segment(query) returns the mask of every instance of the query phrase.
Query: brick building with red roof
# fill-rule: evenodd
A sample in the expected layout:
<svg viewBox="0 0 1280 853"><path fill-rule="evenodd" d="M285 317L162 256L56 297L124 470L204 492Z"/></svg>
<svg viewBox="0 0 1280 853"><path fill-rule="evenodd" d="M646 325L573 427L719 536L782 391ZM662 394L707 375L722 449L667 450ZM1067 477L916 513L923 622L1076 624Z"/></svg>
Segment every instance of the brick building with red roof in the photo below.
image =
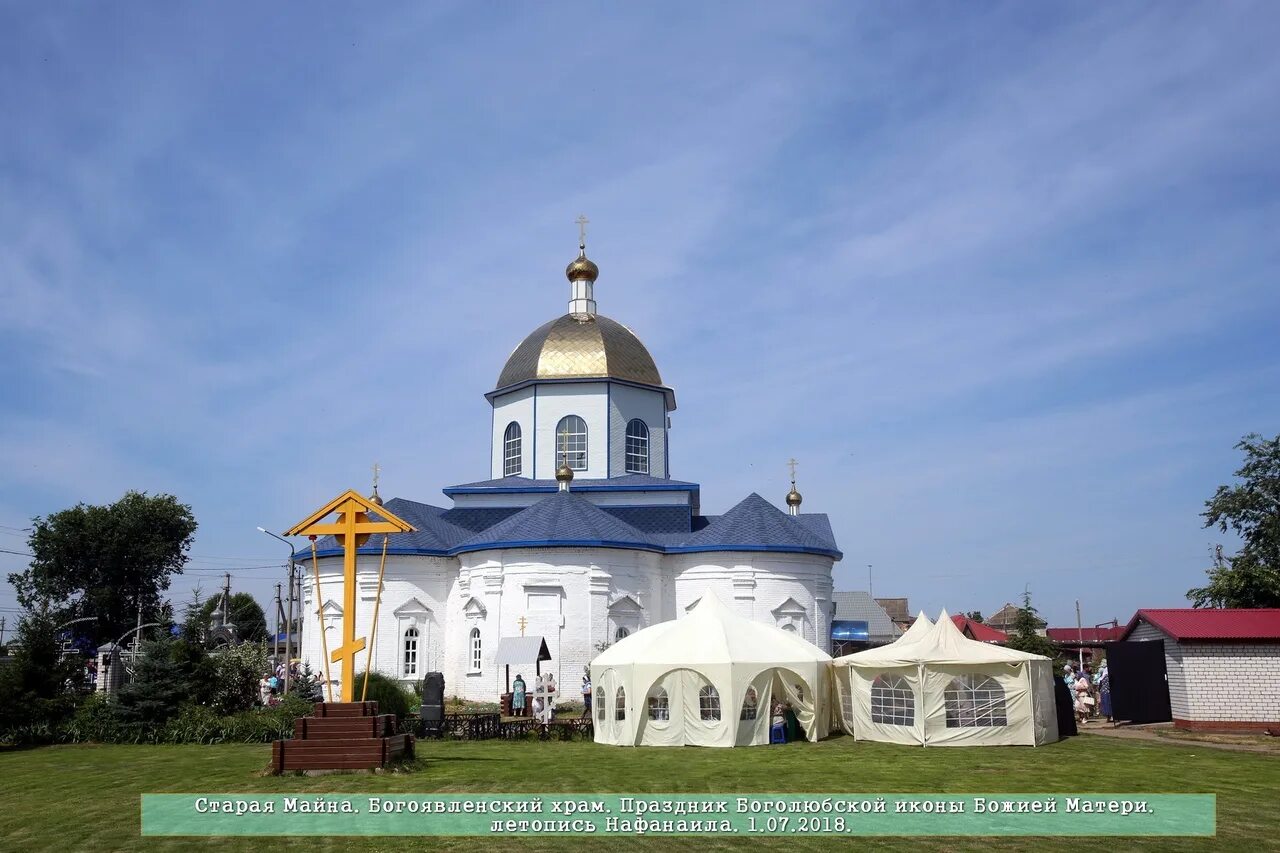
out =
<svg viewBox="0 0 1280 853"><path fill-rule="evenodd" d="M1188 729L1221 730L1280 728L1280 608L1258 609L1139 609L1121 635L1124 641L1163 641L1171 710L1175 726Z"/></svg>
<svg viewBox="0 0 1280 853"><path fill-rule="evenodd" d="M981 642L1004 644L1008 639L1008 635L1004 632L993 628L983 623L974 621L962 614L958 614L951 617L955 625L967 638Z"/></svg>

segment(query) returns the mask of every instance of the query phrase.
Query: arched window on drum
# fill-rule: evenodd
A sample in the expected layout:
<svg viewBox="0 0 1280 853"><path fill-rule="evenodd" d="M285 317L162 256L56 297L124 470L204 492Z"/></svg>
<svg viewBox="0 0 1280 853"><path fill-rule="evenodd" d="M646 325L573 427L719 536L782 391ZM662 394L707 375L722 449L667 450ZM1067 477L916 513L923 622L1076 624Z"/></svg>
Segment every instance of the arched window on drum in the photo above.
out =
<svg viewBox="0 0 1280 853"><path fill-rule="evenodd" d="M560 420L556 429L556 466L565 465L575 471L585 471L587 467L588 436L586 422L578 415L568 415Z"/></svg>
<svg viewBox="0 0 1280 853"><path fill-rule="evenodd" d="M969 674L954 678L944 692L944 699L947 728L1002 727L1007 725L1006 702L1004 690L995 678L980 674Z"/></svg>
<svg viewBox="0 0 1280 853"><path fill-rule="evenodd" d="M639 419L632 419L627 425L625 436L625 469L627 474L649 474L650 466L649 430L645 422Z"/></svg>
<svg viewBox="0 0 1280 853"><path fill-rule="evenodd" d="M504 458L503 477L520 476L522 469L522 433L519 424L513 421L505 429L503 446Z"/></svg>
<svg viewBox="0 0 1280 853"><path fill-rule="evenodd" d="M882 674L874 679L871 689L871 714L873 722L887 725L914 726L915 694L906 679L900 675ZM846 707L848 716L852 717L852 703L851 698Z"/></svg>

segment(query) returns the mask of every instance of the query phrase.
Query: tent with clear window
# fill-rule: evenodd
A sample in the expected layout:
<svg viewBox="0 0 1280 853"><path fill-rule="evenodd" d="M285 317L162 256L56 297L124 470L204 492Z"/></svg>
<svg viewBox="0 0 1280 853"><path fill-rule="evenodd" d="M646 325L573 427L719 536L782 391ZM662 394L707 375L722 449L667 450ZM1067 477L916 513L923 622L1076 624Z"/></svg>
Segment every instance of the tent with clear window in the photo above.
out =
<svg viewBox="0 0 1280 853"><path fill-rule="evenodd" d="M614 745L695 746L727 747L766 744L770 741L771 711L774 702L790 704L808 740L818 740L830 733L830 656L796 634L737 615L708 591L683 618L653 625L624 638L601 653L591 663L595 741Z"/></svg>
<svg viewBox="0 0 1280 853"><path fill-rule="evenodd" d="M935 624L921 614L904 635L892 644L834 659L833 664L841 728L858 739L930 746L1041 745L1059 739L1051 659L965 638L944 610Z"/></svg>

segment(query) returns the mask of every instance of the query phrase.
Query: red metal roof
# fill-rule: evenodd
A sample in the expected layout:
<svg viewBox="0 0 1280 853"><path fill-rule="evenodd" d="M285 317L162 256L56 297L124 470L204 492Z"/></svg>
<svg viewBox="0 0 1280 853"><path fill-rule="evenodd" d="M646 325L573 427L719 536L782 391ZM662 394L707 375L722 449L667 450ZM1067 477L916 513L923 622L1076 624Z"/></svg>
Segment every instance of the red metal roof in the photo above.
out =
<svg viewBox="0 0 1280 853"><path fill-rule="evenodd" d="M1139 609L1124 630L1124 637L1128 637L1140 620L1145 620L1177 640L1247 640L1280 641L1280 608L1238 609L1203 609L1182 608L1178 609Z"/></svg>
<svg viewBox="0 0 1280 853"><path fill-rule="evenodd" d="M1046 634L1049 639L1059 643L1082 644L1087 645L1093 643L1099 644L1120 639L1127 629L1123 625L1114 627L1052 628L1046 629Z"/></svg>
<svg viewBox="0 0 1280 853"><path fill-rule="evenodd" d="M958 629L967 636L977 641L1001 643L1007 641L1008 637L1006 633L990 627L982 623L975 622L963 615L955 615L951 617Z"/></svg>

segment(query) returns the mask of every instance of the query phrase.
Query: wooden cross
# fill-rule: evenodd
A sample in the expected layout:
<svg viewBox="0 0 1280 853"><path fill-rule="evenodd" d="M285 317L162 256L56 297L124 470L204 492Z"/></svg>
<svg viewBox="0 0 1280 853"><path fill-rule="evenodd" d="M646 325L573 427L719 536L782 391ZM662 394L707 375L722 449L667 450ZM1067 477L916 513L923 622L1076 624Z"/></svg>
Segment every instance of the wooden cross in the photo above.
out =
<svg viewBox="0 0 1280 853"><path fill-rule="evenodd" d="M525 630L527 626L528 622L525 616L521 615L517 620L517 624L520 630L522 638L525 634Z"/></svg>
<svg viewBox="0 0 1280 853"><path fill-rule="evenodd" d="M585 245L586 225L591 221L587 219L584 214L580 214L576 222L579 226L580 232L580 247L585 249Z"/></svg>
<svg viewBox="0 0 1280 853"><path fill-rule="evenodd" d="M331 652L331 662L343 664L340 678L342 702L354 702L355 668L355 655L366 648L365 637L355 637L357 551L375 532L385 534L415 531L414 527L396 516L384 507L374 504L353 490L348 490L286 532L286 536L305 535L310 536L333 535L344 550L342 644ZM338 515L336 521L330 523L325 520L336 511ZM382 521L369 520L370 513L380 516ZM375 594L381 596L380 588Z"/></svg>

